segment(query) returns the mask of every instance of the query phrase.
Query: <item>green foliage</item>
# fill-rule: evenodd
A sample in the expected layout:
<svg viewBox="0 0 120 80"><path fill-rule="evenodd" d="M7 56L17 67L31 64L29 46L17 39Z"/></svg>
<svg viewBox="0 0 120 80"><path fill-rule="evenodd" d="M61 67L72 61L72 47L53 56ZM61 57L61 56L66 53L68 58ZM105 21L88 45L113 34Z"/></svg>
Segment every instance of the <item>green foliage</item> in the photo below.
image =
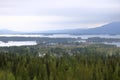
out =
<svg viewBox="0 0 120 80"><path fill-rule="evenodd" d="M112 47L114 48L103 47L105 48L99 47L63 47L65 46L59 47L43 47L38 46L34 47L19 47L1 48L0 51L0 80L120 80L120 49ZM38 55L39 53L43 54L47 54L43 56L42 57Z"/></svg>

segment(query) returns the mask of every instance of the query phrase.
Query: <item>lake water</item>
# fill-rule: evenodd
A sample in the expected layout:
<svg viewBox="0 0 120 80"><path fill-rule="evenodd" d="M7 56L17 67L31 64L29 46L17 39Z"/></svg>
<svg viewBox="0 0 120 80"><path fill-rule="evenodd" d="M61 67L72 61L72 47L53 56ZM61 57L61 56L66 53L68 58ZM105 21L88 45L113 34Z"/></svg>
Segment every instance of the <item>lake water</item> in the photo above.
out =
<svg viewBox="0 0 120 80"><path fill-rule="evenodd" d="M0 47L4 47L17 46L24 46L37 45L36 41L8 41L7 43L0 41Z"/></svg>
<svg viewBox="0 0 120 80"><path fill-rule="evenodd" d="M115 46L120 47L120 42L113 42L109 43L107 42L103 42L104 44L111 45L117 45Z"/></svg>
<svg viewBox="0 0 120 80"><path fill-rule="evenodd" d="M13 35L7 34L9 35L6 34L4 35L0 35L0 37L42 37L55 38L78 38L87 39L93 37L107 38L116 38L120 39L120 35L76 35L64 34L60 34L46 35L28 35L24 34L26 35L21 34L17 35L19 34ZM27 45L25 46L30 45L37 45L36 41L16 41L12 42L14 41L10 41L6 43L5 43L1 41L0 42L0 47L4 47L8 46L6 47L13 46L23 46ZM109 44L116 45L118 47L120 47L120 42L115 42L109 43L105 42L104 44L108 44L109 46Z"/></svg>
<svg viewBox="0 0 120 80"><path fill-rule="evenodd" d="M46 35L23 35L21 34L17 35L19 34L14 35L10 35L4 34L6 35L0 35L0 37L43 37L56 38L80 38L85 39L93 37L107 38L119 38L120 40L120 35L76 35L64 34L60 34Z"/></svg>

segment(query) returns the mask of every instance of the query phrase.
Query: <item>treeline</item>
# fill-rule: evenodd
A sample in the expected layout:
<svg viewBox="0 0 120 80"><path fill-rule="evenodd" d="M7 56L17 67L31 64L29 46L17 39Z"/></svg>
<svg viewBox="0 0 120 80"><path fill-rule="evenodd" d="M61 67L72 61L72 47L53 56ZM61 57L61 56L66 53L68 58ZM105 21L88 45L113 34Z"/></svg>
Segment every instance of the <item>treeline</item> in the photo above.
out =
<svg viewBox="0 0 120 80"><path fill-rule="evenodd" d="M87 42L120 42L120 39L118 38L103 38L97 37L94 37L86 39Z"/></svg>
<svg viewBox="0 0 120 80"><path fill-rule="evenodd" d="M69 47L62 46L52 47L47 47L33 46L31 47L16 47L4 48L0 48L0 80L120 80L120 49L115 47L114 48L110 47L103 47L105 48L100 47L96 46L98 47L77 47L73 46ZM43 56L38 56L41 54L46 54Z"/></svg>

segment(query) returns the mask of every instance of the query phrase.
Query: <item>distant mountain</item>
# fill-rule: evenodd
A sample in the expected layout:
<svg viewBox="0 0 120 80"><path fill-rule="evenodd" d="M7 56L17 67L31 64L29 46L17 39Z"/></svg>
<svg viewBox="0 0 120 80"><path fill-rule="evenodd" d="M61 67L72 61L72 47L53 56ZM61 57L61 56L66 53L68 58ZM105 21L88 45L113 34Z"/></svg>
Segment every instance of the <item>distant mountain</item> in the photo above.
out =
<svg viewBox="0 0 120 80"><path fill-rule="evenodd" d="M114 23L110 23L96 28L82 29L72 29L58 30L52 30L40 32L39 31L33 32L27 33L29 32L23 32L23 34L73 34L77 35L82 34L120 34L120 22L112 22ZM2 30L0 30L0 34L14 34L18 33L22 34L22 32L13 31L4 29Z"/></svg>
<svg viewBox="0 0 120 80"><path fill-rule="evenodd" d="M52 33L65 34L120 34L120 22L112 22L114 23L110 23L96 28L84 29L73 29L59 30L54 30L43 32L44 33Z"/></svg>
<svg viewBox="0 0 120 80"><path fill-rule="evenodd" d="M51 33L56 34L71 34L76 33L76 34L81 32L82 31L87 30L85 29L65 29L63 30L51 30L42 32L40 33L44 33L53 34Z"/></svg>
<svg viewBox="0 0 120 80"><path fill-rule="evenodd" d="M83 33L94 34L120 34L120 22L112 22L114 23L107 24L100 27L89 29L85 31L83 31Z"/></svg>
<svg viewBox="0 0 120 80"><path fill-rule="evenodd" d="M10 34L19 33L17 31L13 31L5 29L1 29L0 32L0 34Z"/></svg>

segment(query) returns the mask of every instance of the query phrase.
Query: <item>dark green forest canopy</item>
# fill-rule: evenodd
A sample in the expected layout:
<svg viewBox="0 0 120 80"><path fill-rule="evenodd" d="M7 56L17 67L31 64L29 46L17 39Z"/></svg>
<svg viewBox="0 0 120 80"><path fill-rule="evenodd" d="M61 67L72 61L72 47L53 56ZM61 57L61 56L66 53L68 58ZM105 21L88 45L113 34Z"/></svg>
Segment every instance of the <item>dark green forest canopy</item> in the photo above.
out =
<svg viewBox="0 0 120 80"><path fill-rule="evenodd" d="M63 45L55 46L42 46L38 45L37 46L33 46L13 47L0 47L0 80L120 80L120 48L114 47L115 46L97 45L91 45L86 47L76 46L67 46Z"/></svg>

